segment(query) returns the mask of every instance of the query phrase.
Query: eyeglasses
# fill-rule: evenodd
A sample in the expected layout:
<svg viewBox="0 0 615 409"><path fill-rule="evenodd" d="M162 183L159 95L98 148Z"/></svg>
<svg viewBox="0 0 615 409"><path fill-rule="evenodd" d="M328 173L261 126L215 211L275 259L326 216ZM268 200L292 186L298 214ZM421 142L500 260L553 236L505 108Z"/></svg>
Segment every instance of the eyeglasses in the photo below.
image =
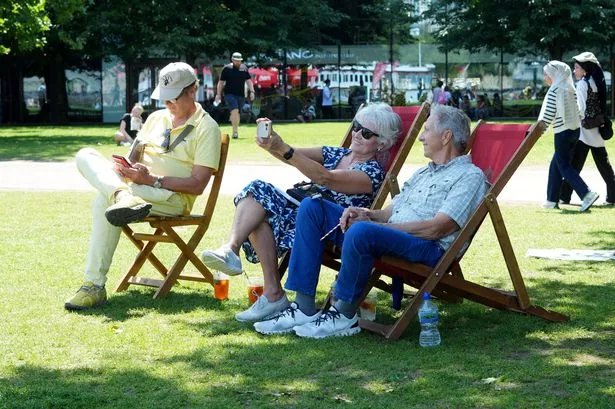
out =
<svg viewBox="0 0 615 409"><path fill-rule="evenodd" d="M353 120L352 125L352 130L355 132L361 132L362 137L367 140L368 140L375 136L375 137L379 137L380 136L376 133L366 128L360 124L357 120Z"/></svg>
<svg viewBox="0 0 615 409"><path fill-rule="evenodd" d="M168 150L170 142L171 130L172 129L165 129L162 136L164 137L161 147L167 150Z"/></svg>

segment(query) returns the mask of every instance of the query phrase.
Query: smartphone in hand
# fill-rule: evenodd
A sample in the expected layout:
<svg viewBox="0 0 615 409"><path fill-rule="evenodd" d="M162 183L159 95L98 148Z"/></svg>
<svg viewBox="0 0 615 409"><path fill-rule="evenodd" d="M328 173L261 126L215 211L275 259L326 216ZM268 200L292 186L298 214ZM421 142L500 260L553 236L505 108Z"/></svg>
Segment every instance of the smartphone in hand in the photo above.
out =
<svg viewBox="0 0 615 409"><path fill-rule="evenodd" d="M124 156L118 155L112 155L113 161L125 167L129 168L133 168L133 167Z"/></svg>
<svg viewBox="0 0 615 409"><path fill-rule="evenodd" d="M257 136L261 138L269 138L271 135L271 126L272 122L270 120L260 119L257 122Z"/></svg>

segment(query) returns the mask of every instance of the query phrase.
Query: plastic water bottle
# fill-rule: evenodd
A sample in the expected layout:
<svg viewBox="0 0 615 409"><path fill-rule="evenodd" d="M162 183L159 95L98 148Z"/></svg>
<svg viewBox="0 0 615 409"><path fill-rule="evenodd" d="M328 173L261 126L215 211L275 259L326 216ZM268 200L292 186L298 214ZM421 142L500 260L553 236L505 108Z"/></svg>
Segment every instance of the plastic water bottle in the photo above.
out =
<svg viewBox="0 0 615 409"><path fill-rule="evenodd" d="M421 329L419 340L420 347L432 347L440 345L441 339L438 327L439 318L437 305L432 302L429 292L425 292L423 295L423 302L418 312Z"/></svg>

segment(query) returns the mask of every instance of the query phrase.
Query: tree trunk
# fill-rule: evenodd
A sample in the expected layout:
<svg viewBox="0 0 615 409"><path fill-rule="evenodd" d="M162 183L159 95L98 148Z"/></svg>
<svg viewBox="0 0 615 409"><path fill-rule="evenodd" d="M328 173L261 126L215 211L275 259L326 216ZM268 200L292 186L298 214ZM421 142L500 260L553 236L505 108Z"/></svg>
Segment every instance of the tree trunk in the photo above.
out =
<svg viewBox="0 0 615 409"><path fill-rule="evenodd" d="M60 53L56 53L50 60L50 64L46 68L47 73L45 77L47 86L48 112L49 117L47 119L49 122L59 124L68 124L68 107L66 85L65 64L64 59Z"/></svg>
<svg viewBox="0 0 615 409"><path fill-rule="evenodd" d="M18 57L4 56L0 58L0 123L24 123L26 114L25 103L23 97L23 72L21 60Z"/></svg>

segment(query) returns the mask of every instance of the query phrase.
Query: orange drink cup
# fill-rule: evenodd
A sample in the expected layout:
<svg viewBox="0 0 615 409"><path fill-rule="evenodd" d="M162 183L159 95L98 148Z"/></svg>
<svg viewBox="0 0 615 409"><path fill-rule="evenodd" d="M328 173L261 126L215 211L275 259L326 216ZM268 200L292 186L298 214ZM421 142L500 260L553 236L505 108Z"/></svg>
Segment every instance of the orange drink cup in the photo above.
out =
<svg viewBox="0 0 615 409"><path fill-rule="evenodd" d="M255 303L259 296L263 295L264 286L262 278L250 277L252 278L248 278L248 287L247 291L250 304L251 305Z"/></svg>
<svg viewBox="0 0 615 409"><path fill-rule="evenodd" d="M214 297L219 300L225 300L228 298L229 286L229 277L223 273L219 273L214 276Z"/></svg>
<svg viewBox="0 0 615 409"><path fill-rule="evenodd" d="M365 298L360 305L359 310L360 317L365 320L374 321L376 317L376 301L377 303L376 293L370 292Z"/></svg>

